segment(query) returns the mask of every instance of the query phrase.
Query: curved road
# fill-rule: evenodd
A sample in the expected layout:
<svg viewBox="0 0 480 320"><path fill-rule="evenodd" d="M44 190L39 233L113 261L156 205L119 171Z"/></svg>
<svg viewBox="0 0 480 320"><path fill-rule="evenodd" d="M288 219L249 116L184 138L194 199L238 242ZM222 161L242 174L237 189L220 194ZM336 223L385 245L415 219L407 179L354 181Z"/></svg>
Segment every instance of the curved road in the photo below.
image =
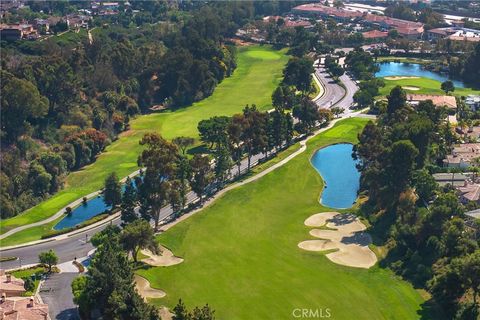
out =
<svg viewBox="0 0 480 320"><path fill-rule="evenodd" d="M319 108L326 108L339 107L344 110L343 115L347 115L353 112L350 107L353 103L353 96L358 89L356 82L346 73L339 78L347 90L335 82L322 66L315 69L315 75L324 85L325 93L318 99L314 101Z"/></svg>
<svg viewBox="0 0 480 320"><path fill-rule="evenodd" d="M85 239L89 240L90 236L106 227L109 224L120 224L120 216L111 221L107 222L85 231L81 231L71 236L62 236L49 241L22 247L0 250L1 256L14 256L20 258L14 261L0 262L0 269L7 269L16 268L22 265L38 263L38 253L47 250L52 249L56 251L59 258L59 263L73 260L75 256L78 258L86 256L87 252L94 248L89 242L85 243ZM315 102L319 107L328 108L335 106L343 108L345 116L353 112L349 108L353 101L353 95L358 89L356 83L346 74L340 77L347 90L346 95L344 89L339 85L333 81L323 68L317 68L315 74L324 87L325 93L318 99ZM161 212L161 221L173 213L170 207L164 207ZM187 196L187 203L197 202L198 198L194 193L190 192ZM252 157L252 165L264 157L260 154ZM243 160L241 166L241 170L245 171L247 167L247 161ZM236 173L237 168L232 168L232 173Z"/></svg>
<svg viewBox="0 0 480 320"><path fill-rule="evenodd" d="M14 256L20 258L14 261L0 262L0 269L7 269L17 268L21 266L38 263L38 253L52 249L56 252L59 258L59 263L63 263L71 261L77 258L86 257L90 251L94 248L89 241L91 235L102 230L110 224L118 225L121 221L119 216L113 219L109 222L104 223L85 231L80 231L74 235L68 236L65 235L49 241L0 251L0 255L5 256ZM57 319L77 319L77 315L71 297L65 293L70 293L69 284L76 274L68 273L61 273L56 278L49 279L42 285L40 294L50 306L50 317ZM356 83L345 74L339 78L345 86L347 90L333 81L323 68L317 68L315 72L315 76L321 83L325 92L321 97L314 101L319 108L330 108L336 105L344 110L343 117L350 117L352 112L349 108L353 102L353 95L358 89ZM169 206L161 210L161 220L165 219L173 213ZM194 193L190 192L187 196L187 203L197 202L198 198ZM252 165L262 159L264 155L257 155L252 158ZM243 172L247 167L247 161L243 160L241 166ZM235 167L231 169L231 174L236 174L237 168ZM51 303L56 300L59 303ZM64 288L65 294L61 293ZM336 119L335 122L341 119Z"/></svg>

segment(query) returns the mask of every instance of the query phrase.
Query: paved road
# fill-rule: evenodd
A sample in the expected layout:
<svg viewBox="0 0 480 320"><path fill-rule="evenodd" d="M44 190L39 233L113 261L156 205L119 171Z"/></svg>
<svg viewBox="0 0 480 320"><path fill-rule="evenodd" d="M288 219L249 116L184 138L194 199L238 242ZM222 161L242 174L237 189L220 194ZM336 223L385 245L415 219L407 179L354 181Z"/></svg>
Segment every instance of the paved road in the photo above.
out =
<svg viewBox="0 0 480 320"><path fill-rule="evenodd" d="M78 273L61 273L57 274L53 274L47 278L40 289L40 295L44 303L48 304L49 308L49 314L52 320L77 320L79 317L76 306L73 302L73 295L71 291L71 284L74 278L78 276Z"/></svg>
<svg viewBox="0 0 480 320"><path fill-rule="evenodd" d="M339 102L338 101L337 107L344 109L345 114L349 114L353 112L350 108L352 106L353 102L353 95L359 90L358 86L354 80L346 73L340 77L340 81L344 84L347 90L346 89L346 94L344 98Z"/></svg>
<svg viewBox="0 0 480 320"><path fill-rule="evenodd" d="M109 224L120 224L120 218L116 218L109 223L104 224L61 240L52 241L15 249L3 250L0 254L19 257L19 260L0 263L0 268L5 269L18 268L20 264L24 265L38 263L38 253L46 250L53 249L57 254L59 258L59 263L71 261L76 257L78 258L87 256L93 247L89 241L90 236L95 233L102 230ZM76 313L72 302L70 284L76 273L63 273L53 276L45 282L42 288L41 296L50 307L50 314L53 319L75 319ZM352 102L353 93L357 90L356 84L346 75L339 78L347 88L347 92L345 95L345 90L331 79L324 69L318 68L316 71L316 75L323 85L325 90L325 94L314 102L320 107L326 107L339 106L345 110L344 117L350 116L351 111L349 107ZM171 207L166 207L161 210L161 220L166 218L172 214ZM194 193L190 192L187 196L187 203L190 203L198 199ZM261 153L251 158L252 165L264 157ZM241 164L241 172L247 170L247 161L245 158ZM231 169L231 174L236 174L238 170L236 166ZM44 291L50 288L53 290Z"/></svg>
<svg viewBox="0 0 480 320"><path fill-rule="evenodd" d="M103 224L94 228L74 235L61 240L51 241L14 249L2 250L0 254L4 256L14 256L20 258L14 261L0 262L0 269L8 269L17 268L21 265L25 265L38 263L38 256L39 252L46 251L52 249L56 252L59 258L59 263L71 261L76 257L78 258L87 256L87 252L93 249L93 246L85 239L89 240L91 235L102 230L111 223L117 225L121 223L120 218L117 218L108 223ZM160 215L160 220L163 220L172 214L172 209L168 206L162 209ZM187 203L198 201L198 197L191 191L187 196ZM265 156L263 154L259 154L252 157L251 161L253 165ZM241 171L244 172L247 168L247 161L245 158L241 164ZM236 166L231 169L231 173L237 175L238 169Z"/></svg>
<svg viewBox="0 0 480 320"><path fill-rule="evenodd" d="M318 68L316 68L315 73L316 76L324 86L325 93L318 99L314 101L319 108L329 108L335 105L345 94L345 90L338 84L334 82L334 81L322 66Z"/></svg>
<svg viewBox="0 0 480 320"><path fill-rule="evenodd" d="M351 114L353 111L349 108L353 103L353 96L358 89L356 82L346 73L339 78L347 90L346 90L341 86L333 81L333 80L323 67L320 67L315 69L315 74L317 77L324 85L325 92L323 96L318 99L314 101L319 108L341 107L344 111L343 115L345 116Z"/></svg>

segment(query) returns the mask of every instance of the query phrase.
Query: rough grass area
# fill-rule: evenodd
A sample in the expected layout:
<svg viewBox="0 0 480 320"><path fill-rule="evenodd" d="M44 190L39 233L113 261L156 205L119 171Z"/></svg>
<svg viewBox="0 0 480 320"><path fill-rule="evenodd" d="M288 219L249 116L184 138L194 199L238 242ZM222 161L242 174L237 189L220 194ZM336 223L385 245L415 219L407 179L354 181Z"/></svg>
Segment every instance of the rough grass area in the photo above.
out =
<svg viewBox="0 0 480 320"><path fill-rule="evenodd" d="M334 127L309 141L307 151L298 156L282 167L256 181L229 192L203 211L178 224L158 237L159 241L186 261L176 266L138 270L139 274L149 280L152 286L166 291L167 297L151 301L172 308L180 297L190 307L207 303L215 309L218 319L295 319L292 313L298 308L330 310L332 319L419 319L424 299L410 284L399 279L392 272L375 266L369 270L346 267L332 263L321 253L300 250L296 244L307 239L309 229L303 224L305 219L315 213L330 210L318 204L319 193L323 186L322 179L310 163L310 158L316 149L333 143L346 142L355 143L358 134L368 120L359 118L351 118L340 122Z"/></svg>
<svg viewBox="0 0 480 320"><path fill-rule="evenodd" d="M141 116L131 122L131 130L120 135L119 139L106 148L105 152L100 155L94 163L85 167L81 170L70 174L67 178L65 188L47 200L17 216L0 222L0 234L15 227L39 221L51 216L73 201L92 192L101 188L107 175L114 171L122 178L137 169L137 157L141 150L138 142L145 133L153 131L159 132L169 139L179 136L190 136L198 139L197 125L200 120L219 115L232 115L241 111L248 104L256 104L259 109L266 110L271 109L271 94L281 79L283 67L288 59L284 51L277 51L267 46L250 46L239 48L237 62L238 66L233 75L219 84L212 95L204 100L187 107L174 111ZM29 241L39 239L46 227L37 227L12 235L13 241L8 237L2 241L2 246L10 245L25 242L28 236Z"/></svg>
<svg viewBox="0 0 480 320"><path fill-rule="evenodd" d="M427 78L422 77L418 78L395 80L390 80L384 79L385 83L385 87L380 88L380 95L384 96L388 95L393 87L399 85L403 87L408 93L417 94L435 94L444 95L445 93L441 88L441 82L439 81ZM455 90L452 94L456 96L465 96L471 94L480 94L480 91L469 88L455 88ZM418 90L409 90L408 87L418 87Z"/></svg>

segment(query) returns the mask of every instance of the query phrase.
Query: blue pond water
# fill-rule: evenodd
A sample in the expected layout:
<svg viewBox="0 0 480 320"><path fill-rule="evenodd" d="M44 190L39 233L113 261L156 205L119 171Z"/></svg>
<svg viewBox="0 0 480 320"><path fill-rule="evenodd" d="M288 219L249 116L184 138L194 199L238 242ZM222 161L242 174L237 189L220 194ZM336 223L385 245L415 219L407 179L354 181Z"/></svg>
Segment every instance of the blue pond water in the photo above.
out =
<svg viewBox="0 0 480 320"><path fill-rule="evenodd" d="M67 228L73 227L95 216L103 213L107 210L111 210L111 206L107 206L102 195L101 195L87 201L86 204L81 204L74 209L70 215L65 215L65 217L56 224L53 228L55 230L61 230ZM124 191L125 185L122 186L122 191ZM132 179L134 185L135 187L135 181L136 180Z"/></svg>
<svg viewBox="0 0 480 320"><path fill-rule="evenodd" d="M462 88L466 87L462 81L449 79L447 75L434 72L422 68L420 64L407 63L393 62L385 62L378 64L381 70L375 74L376 77L399 76L407 76L424 77L436 80L443 82L447 80L451 80L454 83L455 87Z"/></svg>
<svg viewBox="0 0 480 320"><path fill-rule="evenodd" d="M85 221L110 209L111 207L105 204L103 196L99 196L88 200L86 204L80 204L77 208L73 209L71 215L65 215L65 217L54 226L54 230L60 230L66 228L72 227Z"/></svg>
<svg viewBox="0 0 480 320"><path fill-rule="evenodd" d="M359 187L360 174L356 168L356 161L351 157L352 153L353 145L349 144L336 144L324 148L317 151L314 155L311 160L312 165L319 171L325 183L325 187L322 193L320 202L325 206L332 208L339 209L350 208L356 200Z"/></svg>

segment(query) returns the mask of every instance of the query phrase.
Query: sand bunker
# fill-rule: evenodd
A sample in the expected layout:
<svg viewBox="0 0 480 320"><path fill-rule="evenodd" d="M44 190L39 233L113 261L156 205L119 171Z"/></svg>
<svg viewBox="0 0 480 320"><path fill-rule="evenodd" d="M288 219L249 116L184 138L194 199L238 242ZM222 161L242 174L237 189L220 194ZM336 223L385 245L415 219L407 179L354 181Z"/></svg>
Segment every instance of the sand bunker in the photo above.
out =
<svg viewBox="0 0 480 320"><path fill-rule="evenodd" d="M138 275L134 275L135 282L138 293L146 300L148 298L161 298L166 296L165 292L161 290L152 288L150 285L149 281L142 277Z"/></svg>
<svg viewBox="0 0 480 320"><path fill-rule="evenodd" d="M325 225L327 221L337 215L338 215L338 212L325 212L321 213L315 214L306 219L304 223L306 226L313 227L320 227Z"/></svg>
<svg viewBox="0 0 480 320"><path fill-rule="evenodd" d="M420 90L420 88L415 86L402 86L403 89L408 90L415 91Z"/></svg>
<svg viewBox="0 0 480 320"><path fill-rule="evenodd" d="M388 77L384 77L384 79L389 80L396 80L411 79L415 79L420 77L414 76L386 76Z"/></svg>
<svg viewBox="0 0 480 320"><path fill-rule="evenodd" d="M335 212L326 212L313 215L305 220L305 225L313 227L325 227L336 230L318 229L312 229L309 234L322 240L309 240L298 243L298 247L304 250L311 251L322 251L335 250L337 251L326 254L326 257L335 263L352 267L369 268L377 262L377 257L368 247L372 242L370 235L363 230L367 229L355 215L347 214L342 214Z"/></svg>
<svg viewBox="0 0 480 320"><path fill-rule="evenodd" d="M148 258L142 259L142 263L143 262L152 266L170 266L178 264L184 261L182 260L184 259L174 256L173 254L170 250L164 247L161 247L161 255L157 255L148 250L143 250L141 251L143 254L148 256Z"/></svg>

